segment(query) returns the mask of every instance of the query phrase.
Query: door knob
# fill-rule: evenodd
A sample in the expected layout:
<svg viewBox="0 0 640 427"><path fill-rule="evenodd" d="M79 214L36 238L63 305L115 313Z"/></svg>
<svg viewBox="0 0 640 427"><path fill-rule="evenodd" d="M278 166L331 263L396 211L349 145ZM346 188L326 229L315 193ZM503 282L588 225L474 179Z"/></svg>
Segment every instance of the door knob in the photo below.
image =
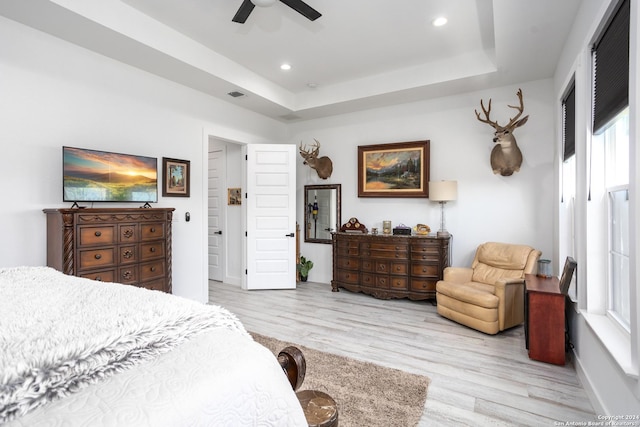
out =
<svg viewBox="0 0 640 427"><path fill-rule="evenodd" d="M222 235L222 231L220 230L219 230L215 232L215 234Z"/></svg>
<svg viewBox="0 0 640 427"><path fill-rule="evenodd" d="M290 233L284 236L289 237L295 237L295 235L292 231L292 233Z"/></svg>

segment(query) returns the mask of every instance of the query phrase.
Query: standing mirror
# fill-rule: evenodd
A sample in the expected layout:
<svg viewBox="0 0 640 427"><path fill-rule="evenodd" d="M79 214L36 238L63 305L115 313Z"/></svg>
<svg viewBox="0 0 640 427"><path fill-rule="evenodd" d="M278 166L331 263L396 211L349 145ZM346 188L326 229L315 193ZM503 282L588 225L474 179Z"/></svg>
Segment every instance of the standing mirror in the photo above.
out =
<svg viewBox="0 0 640 427"><path fill-rule="evenodd" d="M330 185L308 185L304 187L305 225L304 238L305 242L331 244L331 232L335 232L339 229L341 222L341 184L332 184Z"/></svg>

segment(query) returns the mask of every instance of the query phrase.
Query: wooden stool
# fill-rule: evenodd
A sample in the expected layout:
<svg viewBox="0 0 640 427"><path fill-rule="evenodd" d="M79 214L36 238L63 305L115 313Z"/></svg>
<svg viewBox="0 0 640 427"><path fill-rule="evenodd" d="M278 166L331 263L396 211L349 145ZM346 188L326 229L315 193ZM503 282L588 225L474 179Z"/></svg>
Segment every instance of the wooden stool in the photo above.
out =
<svg viewBox="0 0 640 427"><path fill-rule="evenodd" d="M312 390L306 390L295 393L302 407L309 427L338 427L338 409L335 400L327 394L320 391Z"/></svg>

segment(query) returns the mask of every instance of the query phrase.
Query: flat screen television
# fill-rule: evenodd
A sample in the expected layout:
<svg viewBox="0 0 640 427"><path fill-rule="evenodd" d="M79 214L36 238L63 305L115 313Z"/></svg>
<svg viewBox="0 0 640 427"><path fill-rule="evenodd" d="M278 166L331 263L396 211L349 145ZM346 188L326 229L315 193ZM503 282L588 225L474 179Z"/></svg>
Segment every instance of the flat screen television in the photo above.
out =
<svg viewBox="0 0 640 427"><path fill-rule="evenodd" d="M158 193L157 186L157 158L70 147L63 146L63 201L68 202L157 202Z"/></svg>

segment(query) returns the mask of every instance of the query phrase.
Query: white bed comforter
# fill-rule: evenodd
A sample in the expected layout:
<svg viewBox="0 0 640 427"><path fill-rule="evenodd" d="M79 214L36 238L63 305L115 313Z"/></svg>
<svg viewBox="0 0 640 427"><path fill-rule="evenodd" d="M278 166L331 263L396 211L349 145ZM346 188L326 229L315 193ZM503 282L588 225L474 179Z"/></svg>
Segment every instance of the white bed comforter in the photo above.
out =
<svg viewBox="0 0 640 427"><path fill-rule="evenodd" d="M0 408L0 423L10 420L10 426L67 425L90 426L179 426L186 425L239 426L289 426L306 425L300 405L277 361L267 349L252 341L236 317L223 308L202 304L165 294L123 285L101 283L63 275L47 267L0 269Z"/></svg>

